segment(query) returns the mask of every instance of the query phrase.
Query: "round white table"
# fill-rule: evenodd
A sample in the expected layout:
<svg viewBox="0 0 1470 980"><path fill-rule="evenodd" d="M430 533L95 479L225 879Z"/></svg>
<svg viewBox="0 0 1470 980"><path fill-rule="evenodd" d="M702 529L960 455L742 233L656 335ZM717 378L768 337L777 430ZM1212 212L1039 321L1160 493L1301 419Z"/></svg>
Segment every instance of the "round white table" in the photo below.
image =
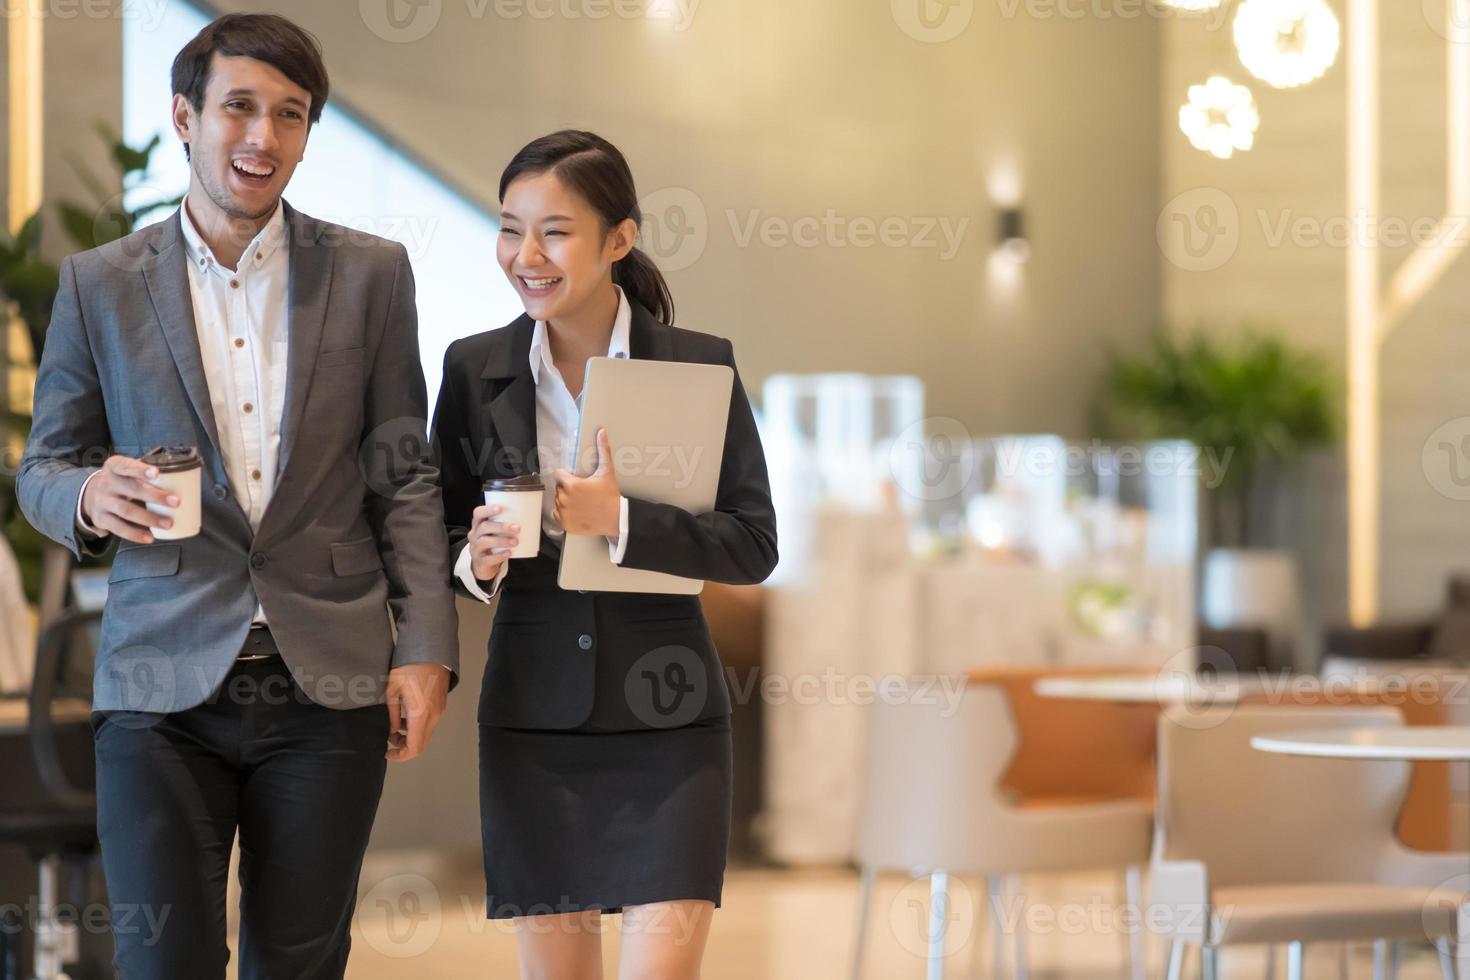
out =
<svg viewBox="0 0 1470 980"><path fill-rule="evenodd" d="M1396 727L1349 727L1256 736L1251 739L1252 747L1262 751L1284 754L1331 758L1370 759L1405 761L1453 761L1470 762L1470 726L1436 726Z"/></svg>
<svg viewBox="0 0 1470 980"><path fill-rule="evenodd" d="M1126 703L1179 704L1195 706L1216 704L1229 705L1260 692L1264 687L1258 679L1226 675L1205 679L1181 672L1169 672L1157 674L1126 674L1060 675L1038 679L1032 687L1038 695L1046 697Z"/></svg>
<svg viewBox="0 0 1470 980"><path fill-rule="evenodd" d="M1324 758L1370 760L1470 762L1470 726L1426 726L1408 727L1392 726L1388 727L1345 727L1254 736L1251 740L1252 747L1261 751L1290 755Z"/></svg>

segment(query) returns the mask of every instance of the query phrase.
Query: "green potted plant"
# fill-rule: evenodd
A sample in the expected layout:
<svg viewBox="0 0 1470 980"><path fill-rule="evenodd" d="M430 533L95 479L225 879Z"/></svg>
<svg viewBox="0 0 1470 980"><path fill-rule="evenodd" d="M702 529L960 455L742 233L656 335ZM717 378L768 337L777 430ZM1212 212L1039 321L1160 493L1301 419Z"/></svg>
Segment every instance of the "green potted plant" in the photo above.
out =
<svg viewBox="0 0 1470 980"><path fill-rule="evenodd" d="M19 316L24 325L33 350L39 351L50 319L51 309L58 286L57 267L43 258L40 252L40 211L28 218L13 238L0 237L0 329L8 329L11 315ZM25 520L19 511L15 493L16 469L19 459L17 447L22 443L29 429L28 417L11 411L9 390L0 391L0 448L3 452L4 465L0 467L0 533L18 562L28 598L35 603L39 594L42 564L47 542ZM9 375L7 371L0 375L8 383Z"/></svg>
<svg viewBox="0 0 1470 980"><path fill-rule="evenodd" d="M1206 487L1211 548L1205 560L1201 593L1201 617L1212 626L1266 625L1279 652L1293 641L1298 613L1295 563L1289 553L1281 549L1253 547L1252 493L1267 465L1293 463L1309 451L1334 444L1340 435L1339 390L1337 379L1318 356L1295 349L1269 328L1247 323L1226 340L1217 332L1198 331L1183 338L1161 331L1141 353L1112 355L1096 406L1095 421L1103 437L1128 440L1179 438L1191 440L1224 467L1217 486Z"/></svg>
<svg viewBox="0 0 1470 980"><path fill-rule="evenodd" d="M98 122L95 129L106 145L115 170L110 181L97 179L80 160L72 159L73 168L94 199L89 205L63 200L56 205L61 224L77 251L93 248L131 233L143 221L158 210L176 208L183 197L166 197L145 193L152 152L162 143L156 134L144 147L129 147L107 124ZM0 236L0 329L7 328L9 315L18 315L25 325L35 363L39 364L59 282L58 267L43 257L41 249L42 211L31 216L12 239ZM10 365L0 365L0 443L6 465L0 467L0 533L16 555L29 600L37 602L46 554L64 555L57 546L51 545L27 523L19 511L15 497L14 446L23 441L29 429L29 416L12 411L8 389ZM135 200L125 206L125 197L147 197L141 204Z"/></svg>

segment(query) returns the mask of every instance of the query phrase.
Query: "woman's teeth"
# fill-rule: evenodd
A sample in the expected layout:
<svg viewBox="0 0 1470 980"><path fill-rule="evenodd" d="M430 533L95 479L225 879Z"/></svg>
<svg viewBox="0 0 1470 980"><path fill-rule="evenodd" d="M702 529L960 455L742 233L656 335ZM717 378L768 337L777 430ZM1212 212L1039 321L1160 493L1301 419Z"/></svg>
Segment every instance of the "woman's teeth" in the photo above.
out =
<svg viewBox="0 0 1470 980"><path fill-rule="evenodd" d="M528 290L537 291L544 291L553 288L563 280L559 277L549 278L535 278L521 277L523 282Z"/></svg>

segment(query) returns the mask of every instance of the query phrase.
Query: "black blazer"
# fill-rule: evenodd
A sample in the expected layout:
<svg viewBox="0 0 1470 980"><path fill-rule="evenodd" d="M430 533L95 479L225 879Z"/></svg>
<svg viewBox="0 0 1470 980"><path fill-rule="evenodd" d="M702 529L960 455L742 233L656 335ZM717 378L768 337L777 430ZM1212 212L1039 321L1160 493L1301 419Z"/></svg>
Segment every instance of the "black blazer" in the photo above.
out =
<svg viewBox="0 0 1470 980"><path fill-rule="evenodd" d="M672 727L730 712L730 701L721 665L697 596L569 591L557 586L560 546L544 535L538 557L514 560L502 583L489 641L489 659L478 709L480 723L506 727L546 729L593 728L616 730ZM537 467L535 388L528 361L535 321L526 314L507 326L457 341L447 350L432 434L448 531L451 570L465 546L474 508L483 503L482 483L489 478L531 472ZM695 516L676 506L629 497L628 538L622 565L733 584L754 584L767 578L777 562L776 527L765 460L754 417L736 370L714 511ZM724 338L661 324L637 303L631 303L630 352L634 358L735 365L732 344Z"/></svg>

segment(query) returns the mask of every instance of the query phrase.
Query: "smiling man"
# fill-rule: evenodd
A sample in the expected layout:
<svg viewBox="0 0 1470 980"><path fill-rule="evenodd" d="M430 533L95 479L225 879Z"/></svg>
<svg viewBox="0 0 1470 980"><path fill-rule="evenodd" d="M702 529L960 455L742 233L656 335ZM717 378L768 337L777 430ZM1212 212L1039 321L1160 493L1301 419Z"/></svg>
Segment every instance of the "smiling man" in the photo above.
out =
<svg viewBox="0 0 1470 980"><path fill-rule="evenodd" d="M122 980L213 980L226 976L226 882L233 840L240 835L242 895L239 977L342 978L359 871L389 760L413 759L428 743L457 670L457 632L436 470L425 460L426 391L419 358L412 272L403 246L309 218L281 199L329 93L327 75L315 40L291 22L272 15L230 15L212 22L179 53L172 68L173 124L191 163L190 190L176 215L117 242L67 259L36 387L34 422L18 481L21 505L32 524L80 556L118 542L93 679L99 829ZM159 936L131 927L142 911L162 925ZM200 532L184 537L190 513L203 513ZM199 511L191 498L192 466L199 475Z"/></svg>

